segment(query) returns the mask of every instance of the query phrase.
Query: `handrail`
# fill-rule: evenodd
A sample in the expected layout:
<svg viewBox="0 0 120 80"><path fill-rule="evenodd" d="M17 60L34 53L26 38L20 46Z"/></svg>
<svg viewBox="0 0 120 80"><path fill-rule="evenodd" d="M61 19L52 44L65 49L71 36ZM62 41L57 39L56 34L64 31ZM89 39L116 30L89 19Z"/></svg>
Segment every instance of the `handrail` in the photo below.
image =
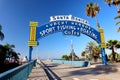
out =
<svg viewBox="0 0 120 80"><path fill-rule="evenodd" d="M32 69L35 65L36 60L33 60L33 61L26 63L13 69L12 69L0 74L0 80L27 80L27 78Z"/></svg>

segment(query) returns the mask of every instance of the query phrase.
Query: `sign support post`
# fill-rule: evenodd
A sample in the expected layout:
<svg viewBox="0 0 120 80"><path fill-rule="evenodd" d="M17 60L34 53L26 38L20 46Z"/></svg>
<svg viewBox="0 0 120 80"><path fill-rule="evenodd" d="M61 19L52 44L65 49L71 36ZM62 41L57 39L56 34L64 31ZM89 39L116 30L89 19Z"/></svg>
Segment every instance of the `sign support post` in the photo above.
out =
<svg viewBox="0 0 120 80"><path fill-rule="evenodd" d="M106 57L105 50L106 47L104 37L104 29L100 28L99 29L101 40L101 46L100 44L101 47L100 52L101 50L102 58L102 64L107 65Z"/></svg>
<svg viewBox="0 0 120 80"><path fill-rule="evenodd" d="M32 57L32 53L33 47L31 46L29 46L29 63L31 61Z"/></svg>
<svg viewBox="0 0 120 80"><path fill-rule="evenodd" d="M28 42L29 50L29 61L33 60L32 59L32 54L33 46L37 46L38 45L36 39L36 27L38 26L38 22L30 22L29 27L30 25L30 38Z"/></svg>

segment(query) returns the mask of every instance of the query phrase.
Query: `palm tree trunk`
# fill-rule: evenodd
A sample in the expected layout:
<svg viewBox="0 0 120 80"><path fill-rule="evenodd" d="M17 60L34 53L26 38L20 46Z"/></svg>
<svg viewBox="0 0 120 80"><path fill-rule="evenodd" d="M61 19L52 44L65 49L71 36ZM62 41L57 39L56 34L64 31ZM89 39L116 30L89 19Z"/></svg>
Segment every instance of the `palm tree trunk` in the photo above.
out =
<svg viewBox="0 0 120 80"><path fill-rule="evenodd" d="M113 61L116 61L115 54L114 47L112 47L112 49Z"/></svg>
<svg viewBox="0 0 120 80"><path fill-rule="evenodd" d="M117 2L115 5L119 14L120 14L120 7L119 9Z"/></svg>
<svg viewBox="0 0 120 80"><path fill-rule="evenodd" d="M96 19L96 25L98 29L98 31L100 27L97 16L95 17Z"/></svg>

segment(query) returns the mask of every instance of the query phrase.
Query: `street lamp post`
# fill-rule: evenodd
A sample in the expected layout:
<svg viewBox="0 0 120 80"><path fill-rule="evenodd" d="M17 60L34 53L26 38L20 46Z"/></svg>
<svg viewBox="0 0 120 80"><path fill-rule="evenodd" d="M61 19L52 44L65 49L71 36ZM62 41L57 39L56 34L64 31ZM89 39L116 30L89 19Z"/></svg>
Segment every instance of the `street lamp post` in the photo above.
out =
<svg viewBox="0 0 120 80"><path fill-rule="evenodd" d="M71 43L71 51L72 57L72 61L74 61L73 50L73 41L71 40L70 39Z"/></svg>
<svg viewBox="0 0 120 80"><path fill-rule="evenodd" d="M69 40L71 44L70 43L71 47L71 51L72 57L72 61L74 61L73 52L73 41L70 39L66 38L66 40Z"/></svg>

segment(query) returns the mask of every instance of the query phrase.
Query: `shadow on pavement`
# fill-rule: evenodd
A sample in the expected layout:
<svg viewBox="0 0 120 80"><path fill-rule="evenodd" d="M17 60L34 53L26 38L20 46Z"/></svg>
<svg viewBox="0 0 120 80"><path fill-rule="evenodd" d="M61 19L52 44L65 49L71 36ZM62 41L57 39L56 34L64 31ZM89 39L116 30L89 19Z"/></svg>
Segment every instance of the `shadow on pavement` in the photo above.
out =
<svg viewBox="0 0 120 80"><path fill-rule="evenodd" d="M48 68L49 67L56 67L62 64L54 63L50 63L52 64L46 64Z"/></svg>
<svg viewBox="0 0 120 80"><path fill-rule="evenodd" d="M104 74L108 74L117 72L117 70L118 69L112 68L117 66L115 65L110 65L106 66L100 65L98 66L97 66L94 68L81 68L77 70L69 71L70 72L66 75L65 76L61 76L62 78L65 77L73 76L80 75L78 76L91 75L95 75Z"/></svg>
<svg viewBox="0 0 120 80"><path fill-rule="evenodd" d="M56 66L61 65L59 64L54 63L47 65L49 64L45 64L42 62L44 65L44 67L47 67L44 69L48 76L50 80L61 80L59 76L50 69L50 67L58 67Z"/></svg>
<svg viewBox="0 0 120 80"><path fill-rule="evenodd" d="M73 76L80 76L93 75L94 76L102 74L109 74L117 72L117 69L116 68L120 67L118 66L119 64L118 65L110 64L109 64L105 66L100 63L95 64L97 63L94 64L92 64L97 66L93 68L91 67L83 67L85 68L81 67L77 67L68 65L61 64L63 65L55 63L54 63L50 64L48 64L47 67L49 67L50 71L59 79L57 80L60 80L60 78L68 77ZM66 75L61 75L60 77L53 72L52 70L58 71L58 73L62 73L61 71L65 71L63 73L64 74ZM66 71L68 72L65 72Z"/></svg>

